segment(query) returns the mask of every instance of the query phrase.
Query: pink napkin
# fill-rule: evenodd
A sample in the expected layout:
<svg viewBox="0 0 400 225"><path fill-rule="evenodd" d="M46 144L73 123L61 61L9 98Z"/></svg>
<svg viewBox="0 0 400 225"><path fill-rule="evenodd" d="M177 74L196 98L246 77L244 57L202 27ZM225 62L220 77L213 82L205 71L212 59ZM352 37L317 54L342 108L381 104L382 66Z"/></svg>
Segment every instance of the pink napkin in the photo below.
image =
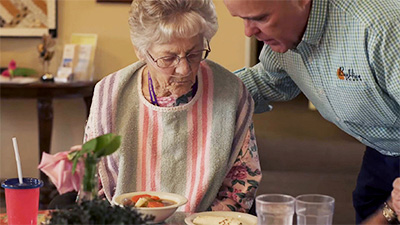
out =
<svg viewBox="0 0 400 225"><path fill-rule="evenodd" d="M84 166L82 160L77 164L76 169L74 174L72 174L72 170L73 164L67 157L70 152L77 148L75 146L71 148L71 151L62 152L52 155L45 153L43 153L41 161L38 168L48 176L56 187L60 195L74 190L79 192L81 180L84 173Z"/></svg>

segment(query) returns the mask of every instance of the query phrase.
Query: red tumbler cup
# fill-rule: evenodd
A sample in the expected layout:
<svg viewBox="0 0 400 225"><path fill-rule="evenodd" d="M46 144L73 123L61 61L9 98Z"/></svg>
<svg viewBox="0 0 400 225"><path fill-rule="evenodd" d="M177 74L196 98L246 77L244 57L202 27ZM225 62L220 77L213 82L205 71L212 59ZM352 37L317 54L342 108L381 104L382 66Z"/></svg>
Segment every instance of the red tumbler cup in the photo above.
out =
<svg viewBox="0 0 400 225"><path fill-rule="evenodd" d="M10 179L7 179L0 185L5 189L6 207L8 223L9 225L20 224L28 224L35 225L37 224L37 220L39 204L39 190L43 185L43 181L35 178L23 178L23 182L21 185L18 178L14 178Z"/></svg>

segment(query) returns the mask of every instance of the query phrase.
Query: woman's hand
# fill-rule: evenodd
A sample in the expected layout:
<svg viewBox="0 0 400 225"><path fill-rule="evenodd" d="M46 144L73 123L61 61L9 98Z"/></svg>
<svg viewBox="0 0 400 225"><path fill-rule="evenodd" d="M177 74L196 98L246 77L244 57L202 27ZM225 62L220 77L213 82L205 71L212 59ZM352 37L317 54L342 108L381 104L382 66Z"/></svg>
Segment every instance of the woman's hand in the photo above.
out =
<svg viewBox="0 0 400 225"><path fill-rule="evenodd" d="M72 146L70 149L70 153L72 151L78 151L82 150L82 145L74 145L76 146Z"/></svg>
<svg viewBox="0 0 400 225"><path fill-rule="evenodd" d="M396 213L398 215L398 219L400 222L400 177L396 179L395 180L393 183L393 188L391 196L392 200L392 205L393 209Z"/></svg>

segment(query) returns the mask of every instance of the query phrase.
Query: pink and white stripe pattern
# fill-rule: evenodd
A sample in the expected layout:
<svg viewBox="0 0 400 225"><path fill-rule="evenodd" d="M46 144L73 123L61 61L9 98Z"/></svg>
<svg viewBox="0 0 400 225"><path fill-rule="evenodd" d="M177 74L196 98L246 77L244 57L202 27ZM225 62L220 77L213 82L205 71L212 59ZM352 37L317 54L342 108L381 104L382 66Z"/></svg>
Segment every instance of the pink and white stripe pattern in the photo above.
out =
<svg viewBox="0 0 400 225"><path fill-rule="evenodd" d="M87 125L85 129L85 133L84 142L92 139L96 137L107 133L111 133L115 131L114 124L115 121L109 118L115 118L116 110L116 99L118 95L118 72L104 78L95 88L94 95L96 99L103 99L98 101L93 101L91 108L91 113L88 119ZM104 189L112 191L110 192L105 192L106 197L110 200L114 192L118 173L118 155L116 154L103 158L99 163L99 170L100 178L102 181L102 185L103 189L99 190L101 194ZM102 174L107 174L106 176L102 176Z"/></svg>
<svg viewBox="0 0 400 225"><path fill-rule="evenodd" d="M141 128L142 132L139 132L139 151L137 151L137 164L138 162L136 173L136 186L137 190L160 191L160 171L161 163L160 159L162 148L161 149L162 131L162 126L160 113L152 110L143 104L140 104L139 109L139 124L143 124Z"/></svg>
<svg viewBox="0 0 400 225"><path fill-rule="evenodd" d="M194 211L196 206L200 203L202 197L208 186L208 176L210 165L209 155L210 147L210 130L212 125L213 93L213 82L210 76L211 72L209 67L202 67L202 73L201 80L203 89L201 98L197 101L187 113L187 125L188 137L187 144L186 195L189 200L185 207L185 211ZM142 132L139 133L139 150L137 154L136 186L137 190L159 191L161 189L160 184L161 158L163 129L162 120L162 113L152 109L144 104L140 104L139 109L139 122Z"/></svg>
<svg viewBox="0 0 400 225"><path fill-rule="evenodd" d="M188 113L188 117L187 121L188 125L188 130L194 132L188 132L190 133L188 141L187 162L187 181L186 192L189 200L185 207L185 211L194 211L196 206L199 204L208 184L208 179L206 179L209 173L210 164L209 166L210 139L209 135L212 133L207 131L211 130L212 121L213 103L212 99L213 93L213 86L212 79L209 78L212 73L208 67L201 67L202 72L203 96L193 105L193 113Z"/></svg>

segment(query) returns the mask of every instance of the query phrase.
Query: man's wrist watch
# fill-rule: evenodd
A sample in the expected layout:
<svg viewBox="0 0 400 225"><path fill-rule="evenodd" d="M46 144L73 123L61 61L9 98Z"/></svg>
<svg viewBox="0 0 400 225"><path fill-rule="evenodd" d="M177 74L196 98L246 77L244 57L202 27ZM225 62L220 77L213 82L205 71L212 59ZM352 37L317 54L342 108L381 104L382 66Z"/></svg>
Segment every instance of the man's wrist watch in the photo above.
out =
<svg viewBox="0 0 400 225"><path fill-rule="evenodd" d="M389 223L390 224L399 224L399 221L397 219L397 215L393 209L392 209L385 201L382 209L382 213L385 218Z"/></svg>

